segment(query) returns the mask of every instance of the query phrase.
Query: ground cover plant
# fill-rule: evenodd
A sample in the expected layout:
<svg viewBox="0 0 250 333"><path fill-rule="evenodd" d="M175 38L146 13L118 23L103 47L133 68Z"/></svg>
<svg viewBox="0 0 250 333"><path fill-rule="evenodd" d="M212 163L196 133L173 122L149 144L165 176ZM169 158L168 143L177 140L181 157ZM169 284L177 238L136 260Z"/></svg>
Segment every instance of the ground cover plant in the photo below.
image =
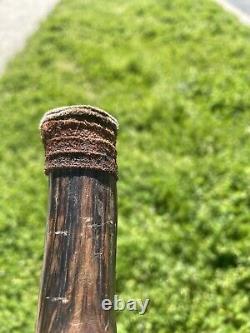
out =
<svg viewBox="0 0 250 333"><path fill-rule="evenodd" d="M250 29L242 26L213 2L208 0L195 1L187 0L131 1L63 0L28 43L26 48L8 67L0 82L1 109L0 114L0 206L0 333L30 333L34 331L37 298L43 251L43 237L46 217L47 180L43 175L43 150L38 131L38 123L43 113L52 107L80 103L100 106L118 118L121 128L118 143L120 176L119 183L119 228L117 278L117 293L123 298L151 298L148 314L142 316L128 312L118 313L118 333L184 333L216 333L249 332L250 292L250 259L249 255L250 227L249 221L250 211L250 72Z"/></svg>

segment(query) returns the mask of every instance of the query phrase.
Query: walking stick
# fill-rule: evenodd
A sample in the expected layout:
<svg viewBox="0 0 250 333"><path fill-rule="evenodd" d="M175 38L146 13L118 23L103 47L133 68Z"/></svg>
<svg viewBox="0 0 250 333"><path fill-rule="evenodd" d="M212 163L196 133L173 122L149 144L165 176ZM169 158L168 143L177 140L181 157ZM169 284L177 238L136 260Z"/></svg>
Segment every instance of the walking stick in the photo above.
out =
<svg viewBox="0 0 250 333"><path fill-rule="evenodd" d="M100 109L89 106L72 106L55 109L45 114L41 122L41 133L45 149L45 172L49 177L49 208L46 237L43 273L39 302L36 333L116 333L116 324L113 309L107 311L103 309L102 304L103 299L114 300L115 280L116 245L117 216L116 191L117 170L116 159L116 139L118 124L114 118Z"/></svg>

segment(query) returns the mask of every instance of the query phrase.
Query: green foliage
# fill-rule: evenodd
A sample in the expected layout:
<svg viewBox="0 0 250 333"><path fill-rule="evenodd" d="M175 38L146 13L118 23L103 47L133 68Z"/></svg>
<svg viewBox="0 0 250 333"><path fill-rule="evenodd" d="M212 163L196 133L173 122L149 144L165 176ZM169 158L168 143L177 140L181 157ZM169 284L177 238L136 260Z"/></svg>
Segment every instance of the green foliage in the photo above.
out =
<svg viewBox="0 0 250 333"><path fill-rule="evenodd" d="M248 333L250 329L249 319L250 305L249 209L250 199L250 73L250 30L239 25L235 19L208 0L129 1L64 0L29 42L26 48L9 66L4 77L0 81L1 110L0 117L1 142L0 149L0 250L0 333L33 333L43 249L43 238L46 215L47 181L43 175L43 150L37 129L39 120L44 112L55 106L82 103L100 106L118 118L121 127L118 146L120 174L119 187L119 227L117 285L119 295L125 298L151 298L150 309L145 316L125 312L118 315L119 333L201 333Z"/></svg>

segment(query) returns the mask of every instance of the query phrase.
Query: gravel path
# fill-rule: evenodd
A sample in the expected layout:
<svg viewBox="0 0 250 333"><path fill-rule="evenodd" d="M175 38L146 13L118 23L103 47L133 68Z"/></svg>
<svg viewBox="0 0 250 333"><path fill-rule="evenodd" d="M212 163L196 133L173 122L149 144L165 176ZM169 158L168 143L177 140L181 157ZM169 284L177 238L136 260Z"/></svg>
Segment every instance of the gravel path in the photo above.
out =
<svg viewBox="0 0 250 333"><path fill-rule="evenodd" d="M250 25L250 0L217 0L218 3L222 5L225 9L231 12L238 17L241 22L245 24Z"/></svg>
<svg viewBox="0 0 250 333"><path fill-rule="evenodd" d="M59 0L0 0L0 73L2 73L6 64L10 58L24 47L26 39L38 28L40 22L53 8Z"/></svg>

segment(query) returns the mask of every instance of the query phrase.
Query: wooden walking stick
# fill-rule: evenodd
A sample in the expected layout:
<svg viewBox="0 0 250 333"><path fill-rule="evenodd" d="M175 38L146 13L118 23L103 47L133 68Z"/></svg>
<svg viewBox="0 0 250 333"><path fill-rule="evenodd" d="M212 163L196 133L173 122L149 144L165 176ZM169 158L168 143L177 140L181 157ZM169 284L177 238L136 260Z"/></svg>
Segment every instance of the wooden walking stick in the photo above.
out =
<svg viewBox="0 0 250 333"><path fill-rule="evenodd" d="M117 174L116 155L116 138L118 126L117 121L107 113L99 109L88 106L73 106L55 109L45 114L41 122L41 133L45 149L45 172L49 177L49 208L46 237L43 273L40 295L36 333L116 333L115 319L113 310L107 311L102 308L102 300L107 299L113 300L115 287L116 238L117 222L116 187Z"/></svg>

